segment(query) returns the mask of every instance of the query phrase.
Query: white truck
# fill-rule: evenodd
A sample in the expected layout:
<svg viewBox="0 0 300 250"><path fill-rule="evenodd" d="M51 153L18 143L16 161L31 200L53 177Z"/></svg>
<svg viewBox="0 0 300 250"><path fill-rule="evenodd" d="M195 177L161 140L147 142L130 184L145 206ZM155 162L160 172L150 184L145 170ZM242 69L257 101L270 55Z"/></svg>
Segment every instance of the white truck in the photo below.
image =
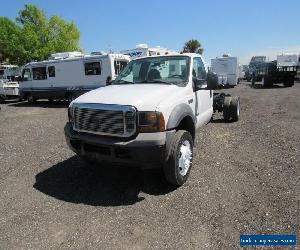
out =
<svg viewBox="0 0 300 250"><path fill-rule="evenodd" d="M228 87L235 86L238 84L239 78L239 66L237 57L233 57L226 55L221 56L223 57L218 57L214 59L211 59L211 70L217 74L218 76L218 82L220 87Z"/></svg>
<svg viewBox="0 0 300 250"><path fill-rule="evenodd" d="M130 60L129 56L118 54L90 55L84 55L80 52L66 52L53 54L48 60L37 62L32 62L25 65L22 74L22 81L20 85L20 94L22 98L26 99L30 102L34 102L38 99L47 99L51 101L55 99L66 99L71 101L80 95L90 90L105 86L107 82L116 77L123 68L127 65Z"/></svg>
<svg viewBox="0 0 300 250"><path fill-rule="evenodd" d="M4 102L5 100L15 98L13 99L19 98L19 87L18 78L20 73L19 71L19 67L15 65L9 65L1 64L0 67L0 102Z"/></svg>
<svg viewBox="0 0 300 250"><path fill-rule="evenodd" d="M162 55L173 54L176 52L169 50L170 49L160 47L160 46L149 48L147 44L138 44L137 43L136 48L127 50L120 51L121 54L127 55L131 57L131 59L135 59L139 57L151 56L158 55Z"/></svg>
<svg viewBox="0 0 300 250"><path fill-rule="evenodd" d="M91 91L75 99L70 105L68 111L69 121L65 126L65 137L70 148L82 158L88 162L108 162L120 165L124 164L144 168L161 167L168 182L177 186L182 185L187 179L191 169L193 157L193 148L196 136L196 130L211 121L214 111L223 112L225 121L238 121L240 112L239 98L220 93L214 94L212 90L217 88L217 76L209 72L201 56L197 54L184 54L144 57L136 59L130 62L115 80L109 86Z"/></svg>

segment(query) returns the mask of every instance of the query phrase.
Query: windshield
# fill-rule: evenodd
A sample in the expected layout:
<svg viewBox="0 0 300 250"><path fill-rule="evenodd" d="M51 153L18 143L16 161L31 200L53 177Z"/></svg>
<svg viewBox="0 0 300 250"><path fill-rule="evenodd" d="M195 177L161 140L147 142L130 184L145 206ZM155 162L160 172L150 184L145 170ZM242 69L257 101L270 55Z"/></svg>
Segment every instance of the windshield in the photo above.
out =
<svg viewBox="0 0 300 250"><path fill-rule="evenodd" d="M189 58L185 56L172 56L168 57L149 57L141 59L134 60L129 63L112 84L137 84L146 83L169 84L173 84L178 85L187 82L188 76L188 62Z"/></svg>

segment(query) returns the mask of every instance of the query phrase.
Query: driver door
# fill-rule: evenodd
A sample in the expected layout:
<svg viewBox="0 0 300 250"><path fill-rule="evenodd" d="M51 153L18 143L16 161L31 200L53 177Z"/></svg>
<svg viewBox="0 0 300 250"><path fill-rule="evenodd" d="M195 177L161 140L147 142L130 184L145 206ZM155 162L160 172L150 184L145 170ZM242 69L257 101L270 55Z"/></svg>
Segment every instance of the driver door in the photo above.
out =
<svg viewBox="0 0 300 250"><path fill-rule="evenodd" d="M196 78L204 81L202 86L200 90L195 91L195 100L196 98L195 106L195 110L197 121L197 125L195 126L199 127L209 122L211 118L213 111L213 94L211 90L206 90L207 85L206 83L206 79L207 75L206 71L202 58L198 57L195 57L193 63L193 68L192 73L193 77L197 77Z"/></svg>

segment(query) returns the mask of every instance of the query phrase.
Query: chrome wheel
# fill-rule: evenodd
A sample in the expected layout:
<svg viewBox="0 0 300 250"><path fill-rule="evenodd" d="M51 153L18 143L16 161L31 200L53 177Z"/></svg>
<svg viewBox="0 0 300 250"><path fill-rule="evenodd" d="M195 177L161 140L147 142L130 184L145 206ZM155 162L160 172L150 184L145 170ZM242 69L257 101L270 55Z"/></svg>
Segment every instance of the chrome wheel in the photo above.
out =
<svg viewBox="0 0 300 250"><path fill-rule="evenodd" d="M188 140L184 140L186 141L183 141L180 147L178 158L178 167L179 173L181 176L185 176L187 173L190 167L192 158L192 151L190 142Z"/></svg>

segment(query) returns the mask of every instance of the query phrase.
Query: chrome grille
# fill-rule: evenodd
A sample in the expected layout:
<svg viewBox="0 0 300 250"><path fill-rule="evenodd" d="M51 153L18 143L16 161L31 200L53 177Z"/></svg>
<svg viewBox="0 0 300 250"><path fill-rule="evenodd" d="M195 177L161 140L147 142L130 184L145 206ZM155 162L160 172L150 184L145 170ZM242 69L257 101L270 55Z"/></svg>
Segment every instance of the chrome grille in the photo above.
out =
<svg viewBox="0 0 300 250"><path fill-rule="evenodd" d="M113 105L103 104L73 104L73 128L75 131L82 132L105 135L110 135L123 137L127 137L134 134L136 130L136 111L134 107L128 106Z"/></svg>

